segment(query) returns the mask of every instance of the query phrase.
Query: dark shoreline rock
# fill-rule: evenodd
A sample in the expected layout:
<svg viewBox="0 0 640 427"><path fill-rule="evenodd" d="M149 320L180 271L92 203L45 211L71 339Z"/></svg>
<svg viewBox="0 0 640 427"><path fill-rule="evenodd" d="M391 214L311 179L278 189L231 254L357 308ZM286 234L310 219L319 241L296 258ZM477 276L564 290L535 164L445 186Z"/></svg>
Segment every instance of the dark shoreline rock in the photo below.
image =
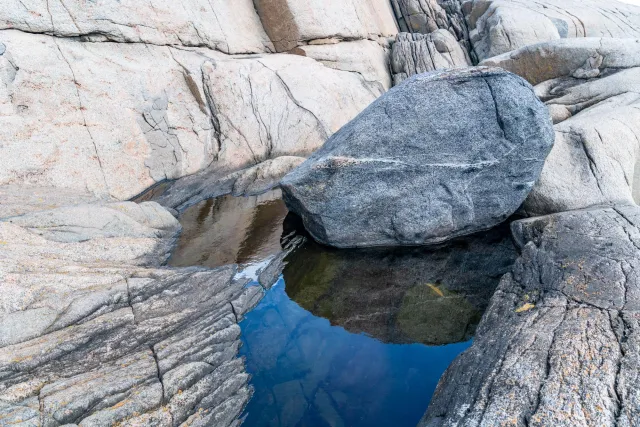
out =
<svg viewBox="0 0 640 427"><path fill-rule="evenodd" d="M640 207L628 205L568 212L514 222L512 226L513 234L523 252L510 273L504 276L479 327L473 346L455 360L442 378L421 426L479 425L549 426L633 425L640 416L640 296Z"/></svg>
<svg viewBox="0 0 640 427"><path fill-rule="evenodd" d="M531 86L519 77L496 68L479 67L429 73L412 77L377 100L356 118L331 137L323 147L281 181L284 199L290 210L301 216L308 231L318 242L335 247L414 246L437 243L490 228L502 222L519 208L537 179L555 138L547 109L536 97Z"/></svg>

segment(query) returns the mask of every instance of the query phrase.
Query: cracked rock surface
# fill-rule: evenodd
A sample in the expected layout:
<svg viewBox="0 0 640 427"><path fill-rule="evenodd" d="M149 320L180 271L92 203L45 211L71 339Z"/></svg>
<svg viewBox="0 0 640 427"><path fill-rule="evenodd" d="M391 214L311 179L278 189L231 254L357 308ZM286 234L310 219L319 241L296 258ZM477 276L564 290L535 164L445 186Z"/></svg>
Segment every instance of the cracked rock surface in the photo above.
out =
<svg viewBox="0 0 640 427"><path fill-rule="evenodd" d="M86 194L99 199L128 200L156 183L192 175L204 170L217 177L281 156L309 155L333 133L392 85L388 65L390 38L397 33L393 12L386 0L316 2L312 6L297 2L264 2L215 0L151 1L7 0L0 5L0 141L0 186L33 186L34 190L54 187L70 194ZM286 12L291 14L296 31L286 28ZM271 52L292 50L298 55L278 55ZM283 44L292 44L286 50L275 49ZM247 105L237 103L243 97Z"/></svg>
<svg viewBox="0 0 640 427"><path fill-rule="evenodd" d="M445 30L459 43L461 48L465 51L470 50L469 36L462 8L463 1L457 0L391 0L397 20L399 25L400 31L415 34L429 34L441 30Z"/></svg>
<svg viewBox="0 0 640 427"><path fill-rule="evenodd" d="M442 378L421 426L468 426L501 425L557 426L634 425L640 415L638 379L640 299L640 208L634 205L621 206L568 212L514 222L511 230L522 251L511 272L504 276L479 327L472 347L456 359Z"/></svg>
<svg viewBox="0 0 640 427"><path fill-rule="evenodd" d="M437 70L460 68L464 68L472 65L467 51L463 49L449 32L444 30L437 30L429 34L411 33L400 33L397 37L392 49L391 65L393 73L394 85L397 85L411 76Z"/></svg>
<svg viewBox="0 0 640 427"><path fill-rule="evenodd" d="M7 30L0 32L4 52L0 53L0 155L4 159L0 167L0 184L29 185L60 188L66 191L120 199L129 199L157 182L193 174L209 167L214 173L239 169L281 155L307 155L320 146L328 136L361 111L385 89L380 84L367 82L361 74L331 69L311 59L293 55L268 55L263 58L245 59L225 56L211 50L190 50L136 43L94 43Z"/></svg>
<svg viewBox="0 0 640 427"><path fill-rule="evenodd" d="M262 287L245 287L246 280L236 280L237 266L229 265L211 270L196 268L169 269L160 267L166 260L180 228L178 221L167 211L154 202L141 203L119 202L102 204L87 204L34 212L0 220L0 386L0 425L45 426L73 425L88 426L106 425L161 426L238 425L238 417L252 393L242 359L237 358L240 330L237 322L262 297Z"/></svg>
<svg viewBox="0 0 640 427"><path fill-rule="evenodd" d="M532 87L519 77L498 69L479 68L436 72L415 76L394 88L372 104L354 120L332 136L322 148L281 181L283 195L289 209L302 217L305 227L318 242L337 247L389 246L432 244L493 227L506 219L521 205L538 177L553 142L553 132L547 110L535 96Z"/></svg>
<svg viewBox="0 0 640 427"><path fill-rule="evenodd" d="M30 33L42 33L62 37L81 37L88 41L105 41L125 43L142 43L154 45L168 45L205 47L227 53L256 53L273 51L273 46L265 32L251 0L236 0L232 3L221 0L185 0L176 5L172 0L103 0L99 2L87 2L79 0L6 0L2 4L0 18L0 29L15 29Z"/></svg>
<svg viewBox="0 0 640 427"><path fill-rule="evenodd" d="M264 27L278 52L288 51L300 45L309 44L322 44L336 40L357 40L368 39L375 40L381 38L394 36L398 32L390 2L386 0L308 0L303 2L296 0L255 0L256 9Z"/></svg>

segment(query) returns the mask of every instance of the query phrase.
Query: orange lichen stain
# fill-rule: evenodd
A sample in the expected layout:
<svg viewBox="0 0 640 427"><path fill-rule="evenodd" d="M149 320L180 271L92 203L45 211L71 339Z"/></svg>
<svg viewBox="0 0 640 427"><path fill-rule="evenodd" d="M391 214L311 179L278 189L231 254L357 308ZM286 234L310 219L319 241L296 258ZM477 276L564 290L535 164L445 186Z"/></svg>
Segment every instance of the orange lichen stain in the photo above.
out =
<svg viewBox="0 0 640 427"><path fill-rule="evenodd" d="M125 405L127 401L128 400L124 400L112 406L113 409L116 409L121 407Z"/></svg>
<svg viewBox="0 0 640 427"><path fill-rule="evenodd" d="M528 311L536 307L534 306L536 305L529 303L527 303L515 310L516 313L520 313Z"/></svg>

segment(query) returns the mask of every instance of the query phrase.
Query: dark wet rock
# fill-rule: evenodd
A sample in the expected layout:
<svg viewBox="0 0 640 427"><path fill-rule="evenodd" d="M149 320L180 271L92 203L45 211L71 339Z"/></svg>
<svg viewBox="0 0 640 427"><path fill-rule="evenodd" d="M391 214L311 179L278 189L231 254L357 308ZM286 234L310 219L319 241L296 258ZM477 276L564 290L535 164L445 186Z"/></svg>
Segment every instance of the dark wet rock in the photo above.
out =
<svg viewBox="0 0 640 427"><path fill-rule="evenodd" d="M240 170L214 166L192 175L172 181L166 181L152 187L140 195L134 198L135 202L155 201L166 208L177 210L181 212L204 201L210 200L231 194L235 196L254 196L266 193L277 188L282 177L305 160L303 157L291 156L279 156Z"/></svg>
<svg viewBox="0 0 640 427"><path fill-rule="evenodd" d="M512 227L514 236L523 252L510 273L504 276L479 327L473 346L459 357L443 376L421 425L428 426L461 425L469 426L490 425L570 426L615 425L631 426L640 416L639 366L640 345L640 208L630 205L569 212L515 222Z"/></svg>
<svg viewBox="0 0 640 427"><path fill-rule="evenodd" d="M436 72L415 76L378 99L355 119L335 134L307 161L284 178L281 184L285 201L290 210L301 216L308 231L319 242L338 247L392 246L434 244L495 226L515 212L525 199L539 175L546 157L552 147L554 136L548 111L535 95L531 86L519 77L494 67Z"/></svg>
<svg viewBox="0 0 640 427"><path fill-rule="evenodd" d="M506 226L456 241L437 249L411 248L352 250L338 250L321 246L310 240L286 258L284 273L288 296L318 317L323 317L353 333L365 333L388 343L407 343L418 342L438 345L466 341L472 336L483 312L501 276L509 270L517 256Z"/></svg>
<svg viewBox="0 0 640 427"><path fill-rule="evenodd" d="M286 258L303 244L306 240L304 236L289 235L287 236L283 236L281 243L283 246L283 250L273 258L265 268L260 271L258 278L259 284L267 290L271 288L275 284L282 273L287 263Z"/></svg>
<svg viewBox="0 0 640 427"><path fill-rule="evenodd" d="M280 180L288 173L306 160L304 157L290 156L283 156L265 161L244 171L235 181L232 194L235 196L250 196L262 194L278 186Z"/></svg>

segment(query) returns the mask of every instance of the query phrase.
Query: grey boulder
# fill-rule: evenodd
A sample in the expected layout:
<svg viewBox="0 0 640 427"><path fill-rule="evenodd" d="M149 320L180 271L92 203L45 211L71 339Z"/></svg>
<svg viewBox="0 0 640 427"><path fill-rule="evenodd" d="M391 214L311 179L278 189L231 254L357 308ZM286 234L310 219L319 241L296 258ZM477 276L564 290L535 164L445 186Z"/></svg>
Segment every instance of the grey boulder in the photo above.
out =
<svg viewBox="0 0 640 427"><path fill-rule="evenodd" d="M301 217L307 230L319 242L337 247L359 247L433 244L493 227L514 213L526 198L540 173L545 159L553 144L554 136L548 111L535 95L531 86L521 78L497 68L480 67L430 73L412 77L380 98L333 136L308 160L284 178L281 184L286 205Z"/></svg>

